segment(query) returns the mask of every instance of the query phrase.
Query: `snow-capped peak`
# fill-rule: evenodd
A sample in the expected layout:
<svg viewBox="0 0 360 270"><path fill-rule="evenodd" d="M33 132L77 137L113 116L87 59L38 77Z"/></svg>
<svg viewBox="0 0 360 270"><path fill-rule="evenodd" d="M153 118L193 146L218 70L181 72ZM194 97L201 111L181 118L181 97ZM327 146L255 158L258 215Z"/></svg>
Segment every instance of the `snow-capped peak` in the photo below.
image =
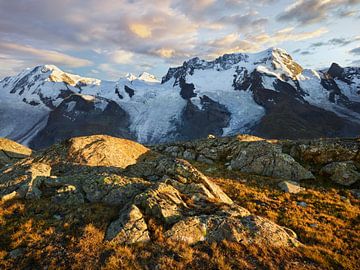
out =
<svg viewBox="0 0 360 270"><path fill-rule="evenodd" d="M79 84L79 83L83 85L100 85L101 81L97 79L85 77L83 77L69 73L63 71L56 66L54 65L46 65L42 66L41 71L43 73L49 73L49 77L48 77L51 82L63 82L69 85L74 86Z"/></svg>
<svg viewBox="0 0 360 270"><path fill-rule="evenodd" d="M299 64L295 62L291 56L286 50L279 48L272 48L272 62L274 66L275 69L280 69L287 73L287 75L293 78L297 77L295 76L299 74L300 74L303 69Z"/></svg>
<svg viewBox="0 0 360 270"><path fill-rule="evenodd" d="M133 81L137 79L138 79L137 76L132 73L128 73L125 75L125 79L127 79L129 81Z"/></svg>
<svg viewBox="0 0 360 270"><path fill-rule="evenodd" d="M146 72L144 72L140 74L138 78L140 80L147 82L155 83L159 83L160 82L156 77L156 76Z"/></svg>
<svg viewBox="0 0 360 270"><path fill-rule="evenodd" d="M294 61L290 55L284 49L276 48L269 48L269 49L256 53L238 53L226 54L210 61L203 60L196 57L184 62L182 66L169 69L167 74L163 78L162 83L166 82L172 77L176 78L183 77L186 73L190 74L195 70L203 70L214 69L219 71L223 71L235 68L246 69L249 74L256 69L259 72L268 74L282 79L284 77L294 78L302 72L302 67Z"/></svg>

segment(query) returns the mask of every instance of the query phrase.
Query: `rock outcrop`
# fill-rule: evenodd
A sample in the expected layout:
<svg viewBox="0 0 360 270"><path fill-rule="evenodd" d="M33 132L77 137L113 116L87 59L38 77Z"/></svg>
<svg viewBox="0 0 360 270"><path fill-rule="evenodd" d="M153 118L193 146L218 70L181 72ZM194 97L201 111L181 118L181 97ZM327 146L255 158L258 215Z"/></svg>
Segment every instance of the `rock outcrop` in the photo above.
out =
<svg viewBox="0 0 360 270"><path fill-rule="evenodd" d="M13 198L23 198L31 200L39 198L48 199L52 202L62 204L104 203L119 209L119 217L110 223L107 229L105 240L121 244L132 244L140 242L151 241L152 234L148 227L148 220L153 219L165 229L164 237L174 241L180 241L192 244L202 241L221 241L225 239L231 241L264 243L275 246L290 246L297 245L296 235L288 229L282 227L269 220L253 215L248 211L235 203L215 184L187 161L153 152L138 144L129 141L117 139L106 136L92 136L72 139L61 144L55 145L34 158L30 158L0 171L0 195L2 200L9 200Z"/></svg>
<svg viewBox="0 0 360 270"><path fill-rule="evenodd" d="M152 147L156 150L174 157L210 164L218 163L228 167L229 170L236 170L246 173L272 177L287 180L295 181L311 179L321 176L329 177L334 182L341 185L350 185L355 183L359 180L360 166L360 139L325 139L303 140L267 140L257 137L249 135L239 135L235 137L217 138L213 137L206 140L199 140L182 143L172 143L163 145L159 145Z"/></svg>
<svg viewBox="0 0 360 270"><path fill-rule="evenodd" d="M146 223L140 210L135 205L131 205L124 208L120 210L120 215L118 219L110 224L107 230L106 239L112 241L117 242L123 244L133 244L139 242L145 242L150 240L148 229Z"/></svg>
<svg viewBox="0 0 360 270"><path fill-rule="evenodd" d="M138 143L124 139L117 138L105 135L92 135L94 136L78 137L70 139L60 144L56 144L45 151L37 160L54 165L57 163L69 163L90 166L105 166L110 167L125 168L130 165L135 164L141 156L147 153L150 150Z"/></svg>
<svg viewBox="0 0 360 270"><path fill-rule="evenodd" d="M8 164L19 161L20 160L28 157L32 154L32 150L22 145L10 140L4 138L0 138L0 168Z"/></svg>
<svg viewBox="0 0 360 270"><path fill-rule="evenodd" d="M225 164L229 164L228 169L233 170L238 170L242 172L293 180L310 179L314 178L313 174L302 166L292 157L282 151L282 146L276 141L266 140L253 136L240 135L236 137L220 138L205 140L201 140L184 143L177 143L154 147L159 151L165 152L173 156L206 163L211 164L215 162L219 162Z"/></svg>
<svg viewBox="0 0 360 270"><path fill-rule="evenodd" d="M244 144L234 156L230 162L230 169L239 170L246 173L250 173L293 180L310 179L314 178L311 172L310 172L303 167L290 156L281 152L281 146L262 141L263 142L255 142Z"/></svg>
<svg viewBox="0 0 360 270"><path fill-rule="evenodd" d="M360 180L360 174L359 169L353 161L346 161L342 162L333 162L325 166L321 169L320 173L326 176L329 176L331 180L339 184L343 185L348 186L355 183Z"/></svg>

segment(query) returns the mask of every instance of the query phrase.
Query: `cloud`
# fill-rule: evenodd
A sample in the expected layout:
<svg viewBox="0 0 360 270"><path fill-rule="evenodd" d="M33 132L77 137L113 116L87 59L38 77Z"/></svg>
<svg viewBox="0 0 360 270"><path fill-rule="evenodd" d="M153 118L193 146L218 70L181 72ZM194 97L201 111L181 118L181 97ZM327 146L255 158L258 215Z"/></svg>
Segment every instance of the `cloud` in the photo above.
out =
<svg viewBox="0 0 360 270"><path fill-rule="evenodd" d="M275 46L283 42L288 41L301 41L313 38L318 37L328 32L328 30L324 28L320 28L313 31L297 32L296 33L295 28L285 28L279 30L274 33L270 34L265 33L261 33L257 35L249 35L244 38L238 33L233 33L222 37L217 39L211 40L205 43L201 44L201 48L211 57L217 56L225 53L242 52L255 52L260 50L265 47Z"/></svg>
<svg viewBox="0 0 360 270"><path fill-rule="evenodd" d="M117 70L119 69L115 66L107 63L103 63L99 65L98 64L97 70L99 70L106 74L107 77L112 80L116 80L120 78L120 75L123 75Z"/></svg>
<svg viewBox="0 0 360 270"><path fill-rule="evenodd" d="M114 69L124 70L128 68L137 69L149 64L156 69L165 68L165 66L179 64L190 57L198 56L206 58L215 57L223 53L253 51L258 51L270 46L277 46L284 42L300 42L322 36L327 30L320 24L311 29L285 27L291 21L307 24L335 16L357 16L355 6L360 0L299 0L282 11L286 5L279 1L271 0L248 1L244 0L117 0L37 0L30 1L0 1L0 53L19 61L7 62L13 69L17 65L29 66L34 64L51 62L58 65L72 68L83 67L80 71L86 70L90 73L95 70L114 76ZM280 14L277 22L268 15L279 9ZM13 44L5 50L4 44Z"/></svg>
<svg viewBox="0 0 360 270"><path fill-rule="evenodd" d="M326 46L340 46L342 47L348 45L357 41L360 40L360 36L354 36L356 37L347 38L341 37L343 38L333 38L326 41L312 43L309 47L312 48L316 48Z"/></svg>
<svg viewBox="0 0 360 270"><path fill-rule="evenodd" d="M341 14L345 14L347 16L352 15L357 12L350 9L354 6L360 3L360 0L297 0L296 2L290 5L282 12L277 16L277 21L294 21L299 23L302 25L306 25L321 22L334 17L337 11L337 16L344 16Z"/></svg>
<svg viewBox="0 0 360 270"><path fill-rule="evenodd" d="M349 51L350 53L356 55L360 55L360 47L356 47L358 48L355 48Z"/></svg>
<svg viewBox="0 0 360 270"><path fill-rule="evenodd" d="M51 50L47 50L34 48L30 46L26 46L18 44L12 43L8 43L2 42L4 43L0 43L0 50L4 53L9 53L9 55L17 55L15 56L24 60L29 59L34 62L58 64L63 65L69 67L80 67L89 66L93 63L86 59L76 57L72 56L59 52Z"/></svg>
<svg viewBox="0 0 360 270"><path fill-rule="evenodd" d="M134 54L132 52L121 50L117 50L115 51L110 53L109 56L111 62L119 64L126 64L131 63Z"/></svg>
<svg viewBox="0 0 360 270"><path fill-rule="evenodd" d="M151 37L152 33L151 29L145 24L137 23L133 23L135 24L130 24L129 27L132 32L138 36L142 38L147 38Z"/></svg>
<svg viewBox="0 0 360 270"><path fill-rule="evenodd" d="M255 36L251 38L254 42L258 42L264 44L274 45L287 41L302 41L310 39L321 36L329 31L325 28L320 28L313 31L295 32L295 28L291 27L290 27L279 30L272 35L266 34L262 34Z"/></svg>
<svg viewBox="0 0 360 270"><path fill-rule="evenodd" d="M13 75L18 73L18 72L26 67L25 63L21 60L16 59L7 55L0 53L0 63L1 61L0 70L0 81L3 77Z"/></svg>
<svg viewBox="0 0 360 270"><path fill-rule="evenodd" d="M170 58L175 54L175 50L174 49L170 49L162 48L155 51L156 56L157 55L164 58Z"/></svg>

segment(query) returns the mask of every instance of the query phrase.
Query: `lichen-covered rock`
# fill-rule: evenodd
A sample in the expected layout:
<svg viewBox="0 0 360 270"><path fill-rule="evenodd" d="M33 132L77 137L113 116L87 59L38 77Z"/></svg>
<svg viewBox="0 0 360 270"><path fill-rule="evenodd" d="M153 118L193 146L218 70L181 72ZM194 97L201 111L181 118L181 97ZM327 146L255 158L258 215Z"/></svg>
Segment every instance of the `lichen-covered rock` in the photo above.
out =
<svg viewBox="0 0 360 270"><path fill-rule="evenodd" d="M239 170L243 172L288 179L295 180L308 179L312 179L315 177L307 170L298 163L290 156L281 152L281 147L264 141L255 141L257 142L243 143L239 146L238 152L231 161L231 169L235 170Z"/></svg>
<svg viewBox="0 0 360 270"><path fill-rule="evenodd" d="M176 189L170 185L163 183L158 183L154 187L147 190L146 192L142 193L135 198L135 203L147 214L155 217L161 220L167 224L171 224L177 221L182 218L182 213L187 206L185 202L182 200L180 192Z"/></svg>
<svg viewBox="0 0 360 270"><path fill-rule="evenodd" d="M232 201L223 190L187 161L175 157L187 155L191 158L197 158L201 155L217 162L237 160L246 163L247 168L260 168L261 165L271 167L260 173L278 176L273 170L278 169L284 170L286 176L299 178L304 169L290 157L283 153L278 145L250 138L251 142L245 142L235 138L215 138L197 145L191 142L171 149L165 146L161 149L168 149L171 156L148 151L148 149L135 143L106 136L90 136L70 140L56 145L32 158L26 159L0 171L0 194L3 199L21 198L32 199L41 197L53 203L77 205L84 203L105 203L119 209L119 217L108 226L105 238L115 243L128 244L149 241L151 232L148 231L147 220L152 219L161 224L166 229L165 236L170 239L194 244L200 241L232 241L264 244L276 246L286 246L297 243L296 237L291 231L281 227L266 219L255 216ZM243 160L244 149L248 156ZM271 157L275 157L274 162L269 161ZM261 149L256 151L256 147Z"/></svg>
<svg viewBox="0 0 360 270"><path fill-rule="evenodd" d="M120 205L124 204L140 193L141 191L145 190L146 185L150 185L147 182L140 178L134 178L112 174L106 175L83 175L81 183L82 189L85 193L87 199L91 202L103 202L112 205Z"/></svg>
<svg viewBox="0 0 360 270"><path fill-rule="evenodd" d="M59 203L63 204L74 205L81 204L85 202L83 194L76 187L72 185L65 185L56 190L55 194L52 198L53 203Z"/></svg>
<svg viewBox="0 0 360 270"><path fill-rule="evenodd" d="M51 171L51 167L49 165L42 163L34 162L30 159L0 171L0 197L8 199L9 198L8 194L13 194L12 198L38 198L41 196L41 192L39 189L39 181L41 177L45 177L50 176Z"/></svg>
<svg viewBox="0 0 360 270"><path fill-rule="evenodd" d="M130 165L137 163L139 159L149 151L149 149L138 143L129 140L117 138L105 135L92 135L94 136L79 137L73 138L60 144L55 145L49 148L39 159L39 161L53 165L59 163L64 162L92 166L103 166L125 168Z"/></svg>
<svg viewBox="0 0 360 270"><path fill-rule="evenodd" d="M359 152L360 146L360 139L338 139L333 139L304 140L296 141L285 141L281 142L283 147L283 151L289 154L297 160L303 163L311 165L325 165L332 162L345 161L353 160L354 161L360 162L360 156Z"/></svg>
<svg viewBox="0 0 360 270"><path fill-rule="evenodd" d="M4 138L0 138L0 168L8 164L10 164L16 162L20 160L28 157L32 155L32 150L20 144L10 140Z"/></svg>
<svg viewBox="0 0 360 270"><path fill-rule="evenodd" d="M184 159L189 160L196 160L196 156L197 156L195 151L190 149L186 150L185 150L182 156L183 156Z"/></svg>
<svg viewBox="0 0 360 270"><path fill-rule="evenodd" d="M184 160L174 160L163 158L159 163L157 168L162 175L167 175L177 180L182 183L187 184L193 183L198 184L202 184L213 196L217 200L224 203L229 204L233 203L231 199L215 184L199 171L193 167L190 163Z"/></svg>
<svg viewBox="0 0 360 270"><path fill-rule="evenodd" d="M276 246L280 247L296 245L300 243L296 239L296 234L290 230L282 227L264 218L252 215L225 215L214 214L212 215L205 215L190 217L180 221L165 233L165 236L174 241L178 241L185 242L189 244L194 244L201 241L219 242L225 240L236 242L264 244L271 246Z"/></svg>
<svg viewBox="0 0 360 270"><path fill-rule="evenodd" d="M214 162L212 159L208 158L203 155L199 155L199 158L198 156L197 161L209 164L213 164Z"/></svg>
<svg viewBox="0 0 360 270"><path fill-rule="evenodd" d="M321 169L320 173L325 176L329 176L331 180L339 184L346 186L352 185L353 184L360 180L360 165L358 169L355 162L351 161L347 161L345 162L333 162L325 166Z"/></svg>
<svg viewBox="0 0 360 270"><path fill-rule="evenodd" d="M190 244L194 244L198 242L206 240L207 231L206 224L202 221L201 217L196 216L194 217L190 217L182 220L172 226L172 228L165 233L165 237L173 241L178 242L184 242Z"/></svg>
<svg viewBox="0 0 360 270"><path fill-rule="evenodd" d="M148 229L146 223L140 210L134 205L128 205L121 209L119 218L111 223L108 228L106 233L105 240L116 242L122 244L132 244L141 242L145 242L150 240Z"/></svg>

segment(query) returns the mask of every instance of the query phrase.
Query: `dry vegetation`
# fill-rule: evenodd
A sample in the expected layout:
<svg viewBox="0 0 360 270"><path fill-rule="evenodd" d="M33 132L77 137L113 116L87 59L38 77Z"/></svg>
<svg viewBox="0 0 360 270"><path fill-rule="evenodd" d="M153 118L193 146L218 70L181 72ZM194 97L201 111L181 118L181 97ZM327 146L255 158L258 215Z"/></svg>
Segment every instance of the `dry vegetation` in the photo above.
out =
<svg viewBox="0 0 360 270"><path fill-rule="evenodd" d="M104 242L103 239L107 224L117 217L118 209L100 204L86 204L79 206L52 204L47 198L34 201L17 200L0 205L0 269L120 269L360 269L359 228L359 201L347 189L330 185L326 182L305 182L306 191L296 194L283 193L277 186L277 181L266 177L252 176L227 171L219 165L208 165L196 163L197 167L224 189L227 194L235 201L257 215L264 216L295 231L304 245L294 249L277 249L269 247L226 242L209 244L204 243L193 246L166 241L163 237L163 227L154 220L149 220L152 243L129 246L120 246ZM300 202L306 202L306 207L297 204ZM18 257L15 251L19 251Z"/></svg>

